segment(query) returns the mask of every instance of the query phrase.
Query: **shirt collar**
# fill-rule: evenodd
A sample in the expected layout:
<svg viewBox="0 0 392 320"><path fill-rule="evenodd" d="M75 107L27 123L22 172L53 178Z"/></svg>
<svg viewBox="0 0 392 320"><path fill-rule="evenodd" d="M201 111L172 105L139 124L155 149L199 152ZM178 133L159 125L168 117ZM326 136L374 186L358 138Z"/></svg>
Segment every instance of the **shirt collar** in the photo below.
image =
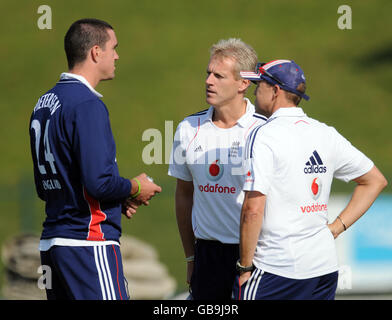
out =
<svg viewBox="0 0 392 320"><path fill-rule="evenodd" d="M83 76L76 74L64 72L65 73L61 73L60 78L60 80L75 79L81 82L88 87L91 92L99 98L102 98L103 96L93 88L90 84Z"/></svg>
<svg viewBox="0 0 392 320"><path fill-rule="evenodd" d="M247 102L246 109L246 110L245 114L242 115L240 119L238 119L237 124L241 126L241 127L245 127L248 123L252 116L255 112L255 108L253 104L246 98L243 99ZM206 121L208 120L212 122L213 113L214 111L214 107L212 106L211 105L207 112L206 116L207 117L203 120Z"/></svg>
<svg viewBox="0 0 392 320"><path fill-rule="evenodd" d="M272 114L269 118L269 120L271 120L278 117L306 117L306 115L301 107L285 107L284 108L280 108Z"/></svg>

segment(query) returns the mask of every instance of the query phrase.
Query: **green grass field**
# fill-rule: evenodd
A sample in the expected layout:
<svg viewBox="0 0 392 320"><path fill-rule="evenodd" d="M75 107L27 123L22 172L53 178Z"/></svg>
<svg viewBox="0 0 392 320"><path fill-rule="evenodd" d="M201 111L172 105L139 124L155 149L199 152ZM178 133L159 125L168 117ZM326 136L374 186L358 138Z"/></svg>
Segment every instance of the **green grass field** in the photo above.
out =
<svg viewBox="0 0 392 320"><path fill-rule="evenodd" d="M392 40L389 33L392 28L392 2L388 0L326 1L264 1L246 0L190 1L184 0L146 1L45 1L52 8L52 30L41 30L37 27L39 0L20 2L5 0L0 3L1 18L0 23L2 47L0 51L1 71L0 127L2 155L0 159L0 243L24 229L40 233L44 205L34 197L32 169L28 133L28 125L31 112L39 96L55 84L60 73L66 70L66 61L63 49L63 37L70 24L79 18L94 17L106 20L114 26L119 42L118 52L120 56L117 66L115 80L101 83L96 89L104 95L103 100L108 107L117 147L117 159L122 176L133 177L144 170L163 186L163 192L152 201L150 207L143 207L131 221L123 220L123 232L136 236L156 246L163 261L177 280L179 291L185 288L185 265L174 213L174 198L175 180L167 176L168 164L145 165L140 155L148 142L142 141L142 134L146 129L155 128L164 133L165 120L173 121L175 126L187 115L206 108L204 89L205 72L209 57L209 47L221 38L237 37L252 45L258 53L261 62L278 58L295 60L305 71L310 101L301 104L307 114L333 126L373 160L388 179L392 176L391 104L392 62ZM337 25L338 16L337 9L343 3L352 7L352 30L340 30ZM350 192L353 186L337 182L333 186L333 192ZM251 101L253 90L248 90ZM0 272L0 286L3 277Z"/></svg>

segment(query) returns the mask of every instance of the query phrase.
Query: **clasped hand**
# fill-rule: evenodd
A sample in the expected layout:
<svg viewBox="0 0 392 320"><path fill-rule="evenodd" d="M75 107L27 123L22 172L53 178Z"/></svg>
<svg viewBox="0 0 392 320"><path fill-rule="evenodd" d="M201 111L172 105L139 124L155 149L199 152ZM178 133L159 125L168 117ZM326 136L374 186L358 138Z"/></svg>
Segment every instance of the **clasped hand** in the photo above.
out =
<svg viewBox="0 0 392 320"><path fill-rule="evenodd" d="M138 194L135 198L131 196L126 199L122 205L122 212L127 218L131 218L136 212L139 206L144 205L149 205L149 201L156 193L160 193L162 191L161 187L156 184L144 173L143 173L130 180L133 186L139 185L138 192L137 190Z"/></svg>

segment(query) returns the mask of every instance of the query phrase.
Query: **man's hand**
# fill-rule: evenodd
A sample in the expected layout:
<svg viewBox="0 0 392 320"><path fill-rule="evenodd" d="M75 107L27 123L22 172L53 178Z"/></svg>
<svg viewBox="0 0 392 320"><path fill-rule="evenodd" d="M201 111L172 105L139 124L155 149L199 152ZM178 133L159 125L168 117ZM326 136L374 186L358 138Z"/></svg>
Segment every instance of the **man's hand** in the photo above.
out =
<svg viewBox="0 0 392 320"><path fill-rule="evenodd" d="M137 209L142 203L139 201L135 199L129 198L127 198L122 205L122 212L128 219L132 218L135 213L136 213Z"/></svg>
<svg viewBox="0 0 392 320"><path fill-rule="evenodd" d="M139 186L136 180L135 179L139 180L140 186L140 193L134 198L133 199L138 201L140 203L146 205L150 204L148 202L156 193L160 193L162 191L161 187L157 185L149 179L145 173L143 173L132 179L131 180L132 185L131 196L137 194L138 190L139 190Z"/></svg>
<svg viewBox="0 0 392 320"><path fill-rule="evenodd" d="M344 230L345 232L343 225L339 219L337 219L332 223L327 225L335 240Z"/></svg>
<svg viewBox="0 0 392 320"><path fill-rule="evenodd" d="M243 272L245 273L240 274L239 281L239 285L241 286L247 281L248 281L251 276L251 272L249 271L247 272Z"/></svg>

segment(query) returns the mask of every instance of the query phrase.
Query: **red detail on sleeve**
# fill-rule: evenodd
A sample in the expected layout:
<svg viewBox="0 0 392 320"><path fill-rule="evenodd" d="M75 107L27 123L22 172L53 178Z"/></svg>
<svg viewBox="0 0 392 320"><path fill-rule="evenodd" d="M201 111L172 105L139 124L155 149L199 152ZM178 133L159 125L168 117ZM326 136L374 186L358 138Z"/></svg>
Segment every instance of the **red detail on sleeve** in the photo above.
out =
<svg viewBox="0 0 392 320"><path fill-rule="evenodd" d="M106 214L103 212L101 210L99 201L90 196L87 192L85 188L83 188L84 197L87 202L89 206L90 212L90 222L88 228L88 233L87 240L94 241L105 241L104 234L101 228L101 222L106 221Z"/></svg>

